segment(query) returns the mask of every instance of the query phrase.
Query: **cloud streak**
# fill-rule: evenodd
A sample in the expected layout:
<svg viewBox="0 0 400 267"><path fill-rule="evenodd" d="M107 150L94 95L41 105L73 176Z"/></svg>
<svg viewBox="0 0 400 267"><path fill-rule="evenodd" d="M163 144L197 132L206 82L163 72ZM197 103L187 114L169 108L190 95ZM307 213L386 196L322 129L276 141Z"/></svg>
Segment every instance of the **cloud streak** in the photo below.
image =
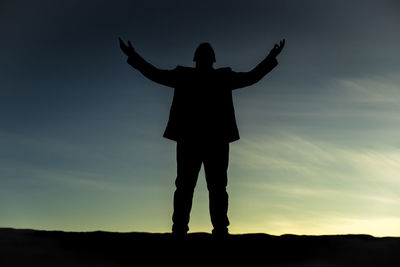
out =
<svg viewBox="0 0 400 267"><path fill-rule="evenodd" d="M343 222L349 220L365 223L358 225L358 231L380 235L390 235L391 231L395 231L393 222L400 220L400 182L397 177L400 172L400 149L380 150L356 149L339 146L333 144L310 140L304 137L287 134L282 134L278 136L269 136L260 142L245 140L233 150L232 165L238 165L232 171L235 187L245 188L248 195L258 195L250 198L247 203L259 198L260 203L253 212L260 212L254 220L265 222L265 231L269 231L275 217L282 217L284 221L281 228L274 226L274 230L281 233L295 229L301 232L311 232L315 234L331 233L337 228L328 221L342 221L342 227L341 233L348 231ZM285 229L285 224L294 225L290 220L304 223L308 222L313 225L319 225L315 230L298 227ZM375 221L381 221L380 229L386 229L386 233L367 222L369 218ZM239 176L243 173L247 173L247 177L245 181ZM231 189L236 194L240 194L235 188Z"/></svg>

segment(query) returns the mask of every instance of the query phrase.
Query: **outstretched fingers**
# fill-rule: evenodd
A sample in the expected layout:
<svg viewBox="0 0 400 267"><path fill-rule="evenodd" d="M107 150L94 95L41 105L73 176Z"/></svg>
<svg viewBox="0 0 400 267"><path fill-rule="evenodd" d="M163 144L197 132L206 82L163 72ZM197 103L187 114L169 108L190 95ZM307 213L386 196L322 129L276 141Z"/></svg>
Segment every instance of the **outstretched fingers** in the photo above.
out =
<svg viewBox="0 0 400 267"><path fill-rule="evenodd" d="M120 37L117 39L119 39L120 47L123 51L124 50L128 47L126 45Z"/></svg>
<svg viewBox="0 0 400 267"><path fill-rule="evenodd" d="M282 39L280 42L280 46L282 49L285 45L285 39Z"/></svg>
<svg viewBox="0 0 400 267"><path fill-rule="evenodd" d="M126 55L131 56L135 53L135 51L130 41L128 39L128 46L119 36L118 40L119 38L120 47L121 49Z"/></svg>
<svg viewBox="0 0 400 267"><path fill-rule="evenodd" d="M129 47L133 50L134 50L134 49L130 41L128 40Z"/></svg>

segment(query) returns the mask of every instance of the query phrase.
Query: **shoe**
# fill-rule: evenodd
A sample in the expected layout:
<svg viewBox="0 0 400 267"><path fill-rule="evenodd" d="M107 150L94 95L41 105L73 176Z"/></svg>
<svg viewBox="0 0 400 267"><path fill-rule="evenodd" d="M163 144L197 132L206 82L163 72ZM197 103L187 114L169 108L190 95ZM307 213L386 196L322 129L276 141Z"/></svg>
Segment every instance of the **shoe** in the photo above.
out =
<svg viewBox="0 0 400 267"><path fill-rule="evenodd" d="M230 236L229 231L228 233L228 228L224 227L225 228L214 228L212 231L212 235L218 239L224 239Z"/></svg>
<svg viewBox="0 0 400 267"><path fill-rule="evenodd" d="M187 231L181 230L173 230L172 233L172 237L177 240L181 240L186 239L187 235Z"/></svg>

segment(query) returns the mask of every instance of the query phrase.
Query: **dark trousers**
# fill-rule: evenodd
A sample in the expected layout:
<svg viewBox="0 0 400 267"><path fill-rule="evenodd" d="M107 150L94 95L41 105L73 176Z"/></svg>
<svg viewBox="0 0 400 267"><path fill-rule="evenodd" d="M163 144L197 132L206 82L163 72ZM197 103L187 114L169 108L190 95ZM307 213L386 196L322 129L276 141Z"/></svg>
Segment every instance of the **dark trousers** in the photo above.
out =
<svg viewBox="0 0 400 267"><path fill-rule="evenodd" d="M176 188L174 195L173 227L172 228L173 232L186 232L189 230L188 226L192 204L192 199L198 176L202 163L204 166L205 175L209 194L209 206L211 221L215 231L227 229L229 222L227 215L228 207L228 195L226 191L227 181L227 173L229 157L229 143L205 143L177 142L177 177L175 182Z"/></svg>

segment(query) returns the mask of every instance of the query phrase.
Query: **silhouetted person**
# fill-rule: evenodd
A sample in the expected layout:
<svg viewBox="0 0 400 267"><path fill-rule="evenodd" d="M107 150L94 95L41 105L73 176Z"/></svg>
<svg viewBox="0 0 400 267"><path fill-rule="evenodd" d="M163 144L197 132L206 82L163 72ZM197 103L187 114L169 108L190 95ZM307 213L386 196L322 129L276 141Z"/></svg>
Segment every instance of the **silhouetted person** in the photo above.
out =
<svg viewBox="0 0 400 267"><path fill-rule="evenodd" d="M213 65L216 61L214 51L209 43L201 43L194 54L195 68L179 66L171 70L158 69L143 59L134 49L129 40L127 45L119 38L121 50L128 56L127 62L150 80L175 89L167 127L164 133L164 137L177 142L177 167L176 190L174 194L174 207L172 233L178 235L185 235L189 229L188 226L194 190L200 169L203 163L209 194L209 203L210 215L213 227L213 234L223 236L228 234L229 221L227 216L228 206L228 195L226 191L227 181L227 172L229 157L229 143L239 139L239 133L236 123L232 95L232 90L249 86L259 81L278 64L276 58L283 48L285 43L284 39L272 49L265 59L249 72L235 72L228 68L213 69Z"/></svg>

